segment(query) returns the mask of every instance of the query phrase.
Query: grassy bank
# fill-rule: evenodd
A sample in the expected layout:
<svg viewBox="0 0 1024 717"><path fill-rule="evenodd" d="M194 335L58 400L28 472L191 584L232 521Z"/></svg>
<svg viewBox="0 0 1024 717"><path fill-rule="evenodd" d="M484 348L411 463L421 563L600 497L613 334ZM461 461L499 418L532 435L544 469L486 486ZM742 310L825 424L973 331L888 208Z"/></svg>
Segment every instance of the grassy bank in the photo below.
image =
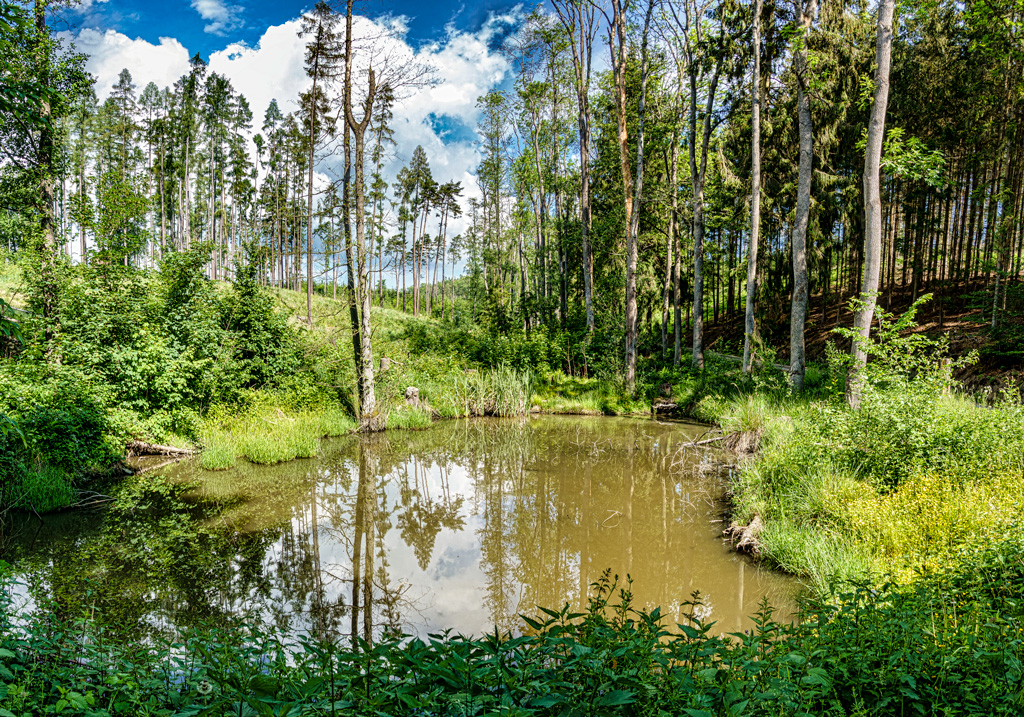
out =
<svg viewBox="0 0 1024 717"><path fill-rule="evenodd" d="M189 633L176 643L125 644L98 630L88 617L58 616L44 608L31 615L12 616L8 603L0 614L0 715L277 715L486 714L531 715L688 715L692 717L747 715L1019 715L1024 707L1022 606L1017 598L1024 590L1023 543L1019 537L964 555L961 568L932 574L910 586L856 587L830 600L805 603L798 625L775 622L767 608L756 617L753 632L719 638L691 603L680 626L666 625L658 613L634 609L627 589L617 591L607 579L599 583L584 615L549 609L537 618L524 618L523 634L472 638L444 634L423 641L395 636L351 646L348 638L306 639L290 645L271 629L250 625Z"/></svg>
<svg viewBox="0 0 1024 717"><path fill-rule="evenodd" d="M747 534L761 558L774 566L809 579L820 594L838 579L865 579L878 584L890 578L908 582L921 572L958 564L965 549L990 545L1017 531L1024 520L1024 500L1019 492L1024 474L1024 410L1019 395L973 397L958 393L940 345L888 331L899 323L890 317L873 349L860 407L848 408L843 391L844 364L834 360L820 398L791 398L781 391L705 398L704 404L726 431L738 434L733 443L757 452L743 460L732 489L734 523L752 529Z"/></svg>

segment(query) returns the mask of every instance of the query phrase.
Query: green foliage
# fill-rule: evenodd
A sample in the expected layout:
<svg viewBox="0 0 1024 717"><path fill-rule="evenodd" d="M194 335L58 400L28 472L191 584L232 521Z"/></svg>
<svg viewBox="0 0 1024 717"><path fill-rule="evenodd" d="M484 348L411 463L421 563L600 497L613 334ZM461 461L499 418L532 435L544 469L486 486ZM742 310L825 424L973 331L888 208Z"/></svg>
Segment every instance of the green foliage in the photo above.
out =
<svg viewBox="0 0 1024 717"><path fill-rule="evenodd" d="M586 611L542 609L537 617L524 617L523 634L468 637L439 634L424 640L387 635L372 644L356 638L351 645L306 638L287 644L275 630L253 624L223 630L193 629L175 643L122 644L87 619L61 618L45 604L31 615L12 614L6 590L0 624L0 708L10 714L121 715L154 714L380 714L665 715L706 716L828 714L886 715L933 714L1017 715L1023 706L1024 613L1017 598L1024 589L1024 542L1016 537L987 549L964 554L962 569L927 575L913 585L847 586L825 599L805 602L796 623L777 622L767 604L754 617L753 631L720 637L702 616L703 601L698 594L682 605L679 625L669 626L659 608L649 611L634 606L628 583L622 589L607 573L594 586Z"/></svg>
<svg viewBox="0 0 1024 717"><path fill-rule="evenodd" d="M223 297L204 275L210 248L199 244L186 252L167 252L156 275L124 266L121 256L100 257L86 266L66 268L56 311L45 325L36 313L27 321L26 349L18 359L0 362L0 374L7 379L0 388L0 412L16 418L26 441L25 465L62 471L66 482L102 468L123 457L123 445L140 434L160 440L170 435L197 436L202 412L216 402L241 403L244 390L255 387L267 388L294 374L299 362L293 334L268 293L256 283L254 269L241 266L233 290ZM316 453L320 427L281 440L289 447L282 453L253 446L253 452L268 461ZM205 461L226 468L237 454L216 448ZM46 355L60 355L59 365L45 363Z"/></svg>
<svg viewBox="0 0 1024 717"><path fill-rule="evenodd" d="M97 192L97 216L95 221L85 221L95 229L98 248L95 259L111 266L126 266L127 259L140 253L144 249L146 241L145 221L148 204L141 181L125 178L123 169L109 169L99 177L99 186Z"/></svg>
<svg viewBox="0 0 1024 717"><path fill-rule="evenodd" d="M924 142L917 137L904 138L905 130L898 127L887 128L881 165L884 172L902 179L922 182L933 187L941 187L945 182L945 158L941 150L929 150ZM867 139L866 127L856 147L861 152L865 151Z"/></svg>
<svg viewBox="0 0 1024 717"><path fill-rule="evenodd" d="M221 311L223 324L232 335L234 346L234 359L239 365L238 383L247 388L255 388L274 383L275 378L292 373L297 366L297 358L292 350L285 316L276 309L272 297L256 282L256 266L252 263L238 263L236 267L236 276L230 293L223 301Z"/></svg>
<svg viewBox="0 0 1024 717"><path fill-rule="evenodd" d="M20 324L15 318L16 312L12 306L2 298L0 298L0 338L12 339L20 343L23 339Z"/></svg>
<svg viewBox="0 0 1024 717"><path fill-rule="evenodd" d="M554 367L564 366L573 359L575 352L568 347L577 345L577 338L568 333L542 327L528 333L521 331L489 331L468 323L461 323L455 320L443 323L423 322L409 323L406 328L406 338L412 351L455 356L479 368L495 368L503 365L522 371L529 370L539 374L544 373Z"/></svg>
<svg viewBox="0 0 1024 717"><path fill-rule="evenodd" d="M948 359L948 337L934 339L916 330L916 314L920 307L933 298L929 293L920 297L898 318L878 307L874 308L875 322L867 339L854 329L845 327L835 328L834 333L851 340L870 358L864 369L864 378L869 388L898 388L902 390L919 389L926 391L941 390L950 386L952 371L976 361L978 355L973 352L955 360ZM838 351L833 344L827 349L832 376L839 376L853 363L852 355ZM850 300L850 312L856 312L864 306L861 299Z"/></svg>
<svg viewBox="0 0 1024 717"><path fill-rule="evenodd" d="M832 399L803 404L791 401L757 407L758 420L767 426L760 455L742 468L734 489L736 517L741 523L759 516L765 527L759 538L761 554L773 564L811 579L820 592L836 577L895 575L908 579L916 567L950 564L963 546L991 543L1024 517L1024 506L1015 487L1024 468L1024 408L1013 394L989 407L951 394L951 369L961 363L945 361L944 345L912 330L917 303L899 320L881 311L877 328L869 342L858 339L869 355L860 406L854 411L847 406L840 381L851 359L830 349L831 375L836 378ZM717 407L726 424L752 422L751 415L732 417L729 407Z"/></svg>
<svg viewBox="0 0 1024 717"><path fill-rule="evenodd" d="M25 506L31 505L38 512L63 507L70 503L70 487L72 483L104 469L124 454L118 447L118 427L112 423L104 409L104 394L80 371L67 366L57 367L40 366L27 363L0 362L0 413L7 414L7 421L18 429L0 433L0 505L19 503Z"/></svg>

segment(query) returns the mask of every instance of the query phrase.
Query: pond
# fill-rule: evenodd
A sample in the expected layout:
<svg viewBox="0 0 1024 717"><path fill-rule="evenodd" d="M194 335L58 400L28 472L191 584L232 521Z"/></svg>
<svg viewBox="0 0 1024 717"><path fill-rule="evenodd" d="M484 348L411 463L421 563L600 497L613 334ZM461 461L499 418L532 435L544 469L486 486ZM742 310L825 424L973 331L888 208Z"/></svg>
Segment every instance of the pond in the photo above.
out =
<svg viewBox="0 0 1024 717"><path fill-rule="evenodd" d="M263 467L243 462L231 470L210 473L189 462L125 479L105 509L17 520L3 558L14 565L16 601L26 607L43 604L70 615L88 609L112 629L136 635L240 618L264 620L288 632L326 636L394 630L421 635L448 629L465 634L524 629L519 614L537 615L537 606L585 608L593 584L606 573L631 592L634 607L659 607L673 622L681 618L681 604L699 590L702 615L718 622L714 631L731 632L753 627L749 618L766 596L782 618L792 614L797 585L791 578L763 569L733 551L721 536L726 482L719 450L685 446L706 429L692 424L623 418L538 416L518 419L476 419L442 422L422 432L402 431L325 441L319 457Z"/></svg>

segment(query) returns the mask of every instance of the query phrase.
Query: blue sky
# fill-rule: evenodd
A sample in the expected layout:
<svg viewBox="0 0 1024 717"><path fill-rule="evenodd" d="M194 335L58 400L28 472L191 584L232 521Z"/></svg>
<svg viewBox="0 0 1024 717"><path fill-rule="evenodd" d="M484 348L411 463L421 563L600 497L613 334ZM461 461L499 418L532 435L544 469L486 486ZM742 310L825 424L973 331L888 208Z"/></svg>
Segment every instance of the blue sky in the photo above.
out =
<svg viewBox="0 0 1024 717"><path fill-rule="evenodd" d="M73 32L85 27L104 30L114 30L125 35L155 43L162 37L174 37L192 53L199 51L205 57L235 41L255 46L267 27L280 24L297 17L312 6L312 2L284 2L272 0L83 0L80 9L65 13ZM407 39L413 47L443 39L450 24L458 30L473 32L480 29L491 14L506 13L520 3L503 0L479 0L469 3L456 0L369 0L355 4L356 13L374 17L393 15L406 17L409 30Z"/></svg>

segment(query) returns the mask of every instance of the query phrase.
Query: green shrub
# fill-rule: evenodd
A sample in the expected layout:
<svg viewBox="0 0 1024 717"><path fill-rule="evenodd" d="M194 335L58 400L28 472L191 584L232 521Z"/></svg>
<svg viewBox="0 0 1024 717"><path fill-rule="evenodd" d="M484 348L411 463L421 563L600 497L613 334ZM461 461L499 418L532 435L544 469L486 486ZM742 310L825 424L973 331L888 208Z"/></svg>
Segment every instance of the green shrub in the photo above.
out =
<svg viewBox="0 0 1024 717"><path fill-rule="evenodd" d="M766 528L760 538L762 556L773 564L810 579L820 590L835 577L894 575L909 580L916 568L955 563L957 551L967 545L991 543L1024 517L1024 504L1015 488L1024 469L1024 408L1013 394L994 405L981 405L950 392L950 364L944 361L944 346L917 334L901 334L911 327L915 307L898 320L882 313L877 332L867 347L872 360L866 367L860 406L850 410L837 380L830 399L806 404L790 400L780 403L768 423L761 454L742 468L733 488L736 521L744 523L759 515ZM738 426L752 421L738 407L723 410L724 424ZM832 376L841 378L850 362L832 349Z"/></svg>
<svg viewBox="0 0 1024 717"><path fill-rule="evenodd" d="M256 282L256 262L237 263L231 293L223 300L220 310L223 324L230 333L234 352L233 358L238 365L238 380L241 386L251 388L274 384L283 376L291 374L297 368L298 358L291 344L292 340L285 315L276 310L272 296Z"/></svg>

